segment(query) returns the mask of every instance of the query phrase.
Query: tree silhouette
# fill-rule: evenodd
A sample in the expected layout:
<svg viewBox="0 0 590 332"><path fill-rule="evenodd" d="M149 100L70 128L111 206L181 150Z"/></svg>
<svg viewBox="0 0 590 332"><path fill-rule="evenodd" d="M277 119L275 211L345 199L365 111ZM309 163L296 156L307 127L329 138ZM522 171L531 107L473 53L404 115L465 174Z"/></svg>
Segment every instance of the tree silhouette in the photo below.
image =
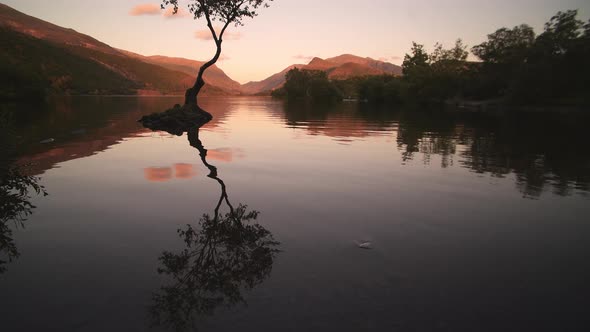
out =
<svg viewBox="0 0 590 332"><path fill-rule="evenodd" d="M190 12L194 15L194 19L206 18L208 28L216 45L216 52L212 59L201 66L196 80L193 86L186 91L185 98L185 105L196 104L197 96L204 84L203 75L207 69L217 62L221 54L222 49L223 35L230 24L237 26L243 25L244 18L252 18L257 16L257 10L262 7L268 7L271 0L190 0L188 6ZM179 0L163 0L161 5L163 10L167 6L172 6L174 15L178 12ZM220 21L223 25L220 31L216 31L213 25L213 21Z"/></svg>

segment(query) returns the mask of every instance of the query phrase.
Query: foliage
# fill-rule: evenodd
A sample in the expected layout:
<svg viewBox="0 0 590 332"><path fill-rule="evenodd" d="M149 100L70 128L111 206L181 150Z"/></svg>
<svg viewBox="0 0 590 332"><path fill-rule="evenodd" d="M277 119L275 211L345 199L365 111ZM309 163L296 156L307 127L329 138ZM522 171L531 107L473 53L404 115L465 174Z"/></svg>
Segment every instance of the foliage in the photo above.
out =
<svg viewBox="0 0 590 332"><path fill-rule="evenodd" d="M489 35L487 41L473 47L472 52L479 58L486 63L505 64L511 65L521 63L525 58L528 52L533 45L535 40L535 34L532 28L525 23L512 29L503 28L499 29L495 32Z"/></svg>
<svg viewBox="0 0 590 332"><path fill-rule="evenodd" d="M588 87L590 71L587 59L590 58L590 40L586 37L587 25L576 18L578 13L575 9L555 14L545 25L544 31L536 38L532 28L522 25L511 30L501 29L494 34L488 36L488 41L477 46L472 50L484 62L480 74L480 81L493 95L505 98L514 103L524 103L528 104L541 103L572 104L588 103Z"/></svg>
<svg viewBox="0 0 590 332"><path fill-rule="evenodd" d="M405 56L403 68L402 100L416 102L439 103L451 99L503 99L509 103L532 104L538 103L569 104L589 103L590 99L590 73L588 59L590 55L589 25L577 20L577 10L556 13L545 26L544 32L537 36L530 26L523 24L510 29L502 28L489 35L487 41L473 47L472 52L483 62L475 63L466 61L468 53L461 40L457 40L453 48L445 50L441 44L436 44L432 53L428 54L422 45L413 42L411 53Z"/></svg>
<svg viewBox="0 0 590 332"><path fill-rule="evenodd" d="M212 314L218 306L228 306L245 302L242 293L242 289L252 289L266 279L271 272L275 254L278 250L273 248L279 244L272 238L272 234L262 226L253 222L259 217L259 211L248 211L246 205L239 205L236 209L222 216L211 217L206 214L200 219L198 230L189 225L184 229L179 229L178 233L184 243L185 248L177 253L165 251L159 258L161 265L157 272L170 276L173 284L161 288L161 292L154 294L151 314L155 324L172 326L177 331L184 330L193 323L195 316Z"/></svg>
<svg viewBox="0 0 590 332"><path fill-rule="evenodd" d="M402 71L404 76L410 76L417 75L426 68L428 67L429 60L429 56L424 49L424 45L418 44L414 42L411 50L411 54L406 54L402 66Z"/></svg>
<svg viewBox="0 0 590 332"><path fill-rule="evenodd" d="M342 97L340 92L333 83L329 80L326 72L315 70L301 70L297 68L294 68L286 73L286 81L282 91L273 93L275 97L282 93L290 100L299 100L306 99L318 102L319 101L332 101L341 99Z"/></svg>
<svg viewBox="0 0 590 332"><path fill-rule="evenodd" d="M438 102L443 101L448 98L455 97L459 92L462 85L463 76L466 68L465 61L468 55L466 48L461 39L458 39L452 49L444 49L442 44L437 43L432 53L428 54L423 46L414 42L411 50L411 54L406 54L402 67L404 75L403 78L403 83L398 86L404 86L405 92L398 94L406 100L410 100L422 102Z"/></svg>
<svg viewBox="0 0 590 332"><path fill-rule="evenodd" d="M268 2L272 2L274 0L191 0L188 5L189 11L193 14L195 19L198 19L204 17L208 20L214 21L218 20L225 24L243 25L243 19L257 16L257 9L261 7L267 7L269 6ZM178 0L162 0L162 10L166 6L171 5L175 15L178 11Z"/></svg>
<svg viewBox="0 0 590 332"><path fill-rule="evenodd" d="M369 101L373 103L387 103L394 104L401 103L404 95L406 86L400 78L389 75L383 75L379 76L368 76L358 83L359 97L360 99Z"/></svg>

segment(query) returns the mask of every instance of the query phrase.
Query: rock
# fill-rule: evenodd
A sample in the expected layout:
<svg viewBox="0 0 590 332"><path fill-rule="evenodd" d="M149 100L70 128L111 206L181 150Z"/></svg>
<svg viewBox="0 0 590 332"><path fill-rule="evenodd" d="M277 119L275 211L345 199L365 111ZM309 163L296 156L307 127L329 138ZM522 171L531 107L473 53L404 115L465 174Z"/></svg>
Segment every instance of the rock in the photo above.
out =
<svg viewBox="0 0 590 332"><path fill-rule="evenodd" d="M357 244L358 248L365 249L372 249L372 243L367 241L362 241L364 242L357 242Z"/></svg>
<svg viewBox="0 0 590 332"><path fill-rule="evenodd" d="M142 123L144 127L148 128L154 131L164 131L179 136L188 131L202 126L207 123L212 119L212 115L196 105L187 105L181 106L177 104L172 107L172 108L160 113L155 113L142 117L138 122Z"/></svg>

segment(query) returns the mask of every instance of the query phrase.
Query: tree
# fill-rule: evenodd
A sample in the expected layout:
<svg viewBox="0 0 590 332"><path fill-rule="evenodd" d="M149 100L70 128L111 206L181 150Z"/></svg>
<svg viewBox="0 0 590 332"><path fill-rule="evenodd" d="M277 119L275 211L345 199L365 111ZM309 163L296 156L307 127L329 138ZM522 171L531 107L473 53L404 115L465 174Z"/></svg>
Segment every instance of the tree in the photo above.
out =
<svg viewBox="0 0 590 332"><path fill-rule="evenodd" d="M464 45L461 39L457 39L453 48L448 50L444 49L442 44L438 43L435 44L435 48L433 52L429 57L430 63L435 63L445 61L464 61L468 58L467 46Z"/></svg>
<svg viewBox="0 0 590 332"><path fill-rule="evenodd" d="M521 62L535 41L535 34L532 28L525 24L516 26L512 29L502 28L493 33L488 35L488 41L473 47L472 52L483 61L489 63L496 63L511 64Z"/></svg>
<svg viewBox="0 0 590 332"><path fill-rule="evenodd" d="M216 52L212 59L201 66L196 80L193 86L186 91L185 98L185 105L196 104L197 96L201 89L205 84L203 77L204 72L210 67L217 62L221 54L221 48L224 34L229 25L242 26L244 18L252 18L257 16L257 10L262 7L268 7L271 0L189 0L188 7L190 12L194 15L194 19L198 19L205 18L210 31L216 46ZM179 0L162 0L162 9L168 6L172 6L174 15L178 12ZM220 21L223 26L218 33L213 26L213 21Z"/></svg>
<svg viewBox="0 0 590 332"><path fill-rule="evenodd" d="M411 50L412 54L406 54L402 66L403 74L406 75L411 74L411 72L417 69L423 68L428 66L429 58L427 53L424 49L423 45L414 42Z"/></svg>
<svg viewBox="0 0 590 332"><path fill-rule="evenodd" d="M301 70L297 68L293 68L285 75L286 81L283 88L286 95L289 100L307 99L318 102L323 101L331 101L336 100L342 97L340 93L333 83L330 81L326 72L317 70Z"/></svg>
<svg viewBox="0 0 590 332"><path fill-rule="evenodd" d="M537 48L540 48L543 56L557 56L564 55L574 48L579 37L583 34L584 22L577 19L577 10L569 10L564 12L559 12L551 18L549 22L545 23L545 28L543 33L536 39Z"/></svg>

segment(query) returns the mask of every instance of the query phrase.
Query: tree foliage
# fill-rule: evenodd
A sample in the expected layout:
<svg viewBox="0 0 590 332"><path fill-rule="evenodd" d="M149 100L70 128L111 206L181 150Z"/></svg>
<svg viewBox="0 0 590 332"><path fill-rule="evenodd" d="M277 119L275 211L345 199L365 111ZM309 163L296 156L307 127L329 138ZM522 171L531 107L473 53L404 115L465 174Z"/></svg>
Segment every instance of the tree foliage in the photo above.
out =
<svg viewBox="0 0 590 332"><path fill-rule="evenodd" d="M191 0L188 4L189 12L193 14L195 19L199 19L204 17L213 21L217 21L218 20L225 24L243 25L243 19L257 16L257 9L269 6L268 2L272 2L274 0ZM173 6L173 12L175 15L178 11L179 5L179 0L163 0L162 9L169 5Z"/></svg>
<svg viewBox="0 0 590 332"><path fill-rule="evenodd" d="M297 68L293 68L285 75L286 81L284 86L282 89L289 100L307 99L315 101L328 101L342 98L340 91L336 87L328 78L327 72L316 70L301 70Z"/></svg>
<svg viewBox="0 0 590 332"><path fill-rule="evenodd" d="M535 34L532 28L525 24L510 29L504 28L499 29L493 33L488 35L488 40L472 48L472 52L484 62L488 63L509 64L518 63L522 61L531 47L532 47L535 41Z"/></svg>
<svg viewBox="0 0 590 332"><path fill-rule="evenodd" d="M429 56L425 50L423 45L413 42L411 50L411 54L406 54L402 66L402 71L404 75L412 75L424 70L424 68L428 67L429 60Z"/></svg>

